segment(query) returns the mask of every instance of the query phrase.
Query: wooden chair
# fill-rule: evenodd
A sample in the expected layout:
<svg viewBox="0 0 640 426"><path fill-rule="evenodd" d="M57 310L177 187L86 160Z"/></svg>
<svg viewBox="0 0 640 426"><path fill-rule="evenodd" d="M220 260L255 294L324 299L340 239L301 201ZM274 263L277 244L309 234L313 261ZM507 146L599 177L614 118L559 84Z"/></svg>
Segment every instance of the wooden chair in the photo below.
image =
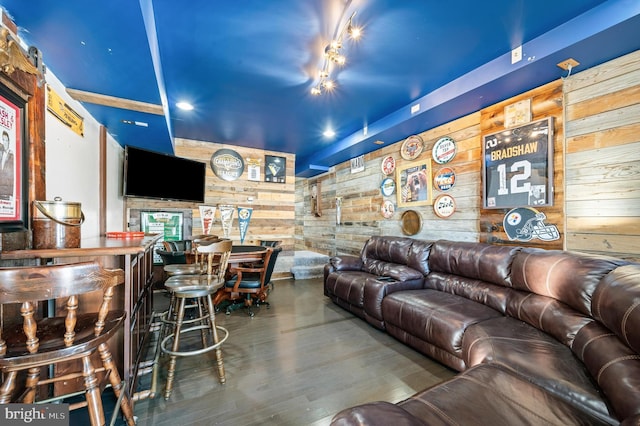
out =
<svg viewBox="0 0 640 426"><path fill-rule="evenodd" d="M167 380L164 395L165 399L170 398L173 387L177 357L192 356L199 355L214 350L220 383L224 384L226 380L224 370L221 347L228 337L228 330L215 324L215 309L211 296L224 285L224 279L232 247L232 240L222 240L206 245L199 245L197 249L201 255L206 256L206 273L193 275L175 275L168 278L165 282L165 288L173 295L169 310L163 316L163 322L168 326L172 327L171 333L162 338L160 346L162 351L170 356L167 371ZM194 350L180 350L180 339L183 334L199 330L201 335L202 348ZM193 318L185 318L186 299L192 301L197 308L197 315ZM182 326L194 324L186 329ZM220 332L224 333L222 337L218 336Z"/></svg>
<svg viewBox="0 0 640 426"><path fill-rule="evenodd" d="M61 386L80 379L84 382L86 402L70 405L70 409L87 406L91 425L97 426L105 423L101 397L101 389L104 383L100 383L99 376L110 382L116 397L120 400L120 408L129 425L135 425L131 404L113 359L107 342L122 327L126 314L124 310L110 310L109 306L116 286L124 283L124 271L104 269L93 261L73 264L7 268L0 268L0 304L4 312L19 311L22 321L10 315L2 319L0 341L0 371L4 379L0 388L0 405L14 402L27 403L49 402L53 399L64 399L66 395L58 395ZM82 309L91 299L93 293L100 294L99 307L96 312L86 312L90 308ZM50 315L43 315L45 303L54 300L58 308ZM40 377L46 366L53 366L51 377ZM99 354L102 366L96 368L92 357L95 353ZM18 383L19 372L26 372L25 384ZM50 390L55 383L59 386L53 395ZM78 371L65 371L78 364ZM16 390L22 391L18 396Z"/></svg>
<svg viewBox="0 0 640 426"><path fill-rule="evenodd" d="M252 308L253 304L259 305L264 304L269 308L269 304L266 300L269 292L269 285L277 257L282 248L278 246L274 248L270 247L264 252L262 260L253 264L234 266L231 272L235 275L232 278L227 280L224 287L216 297L216 306L226 300L232 301L226 308L226 314L230 314L232 311L245 306L248 315L253 318L254 314Z"/></svg>
<svg viewBox="0 0 640 426"><path fill-rule="evenodd" d="M186 261L182 264L175 262L171 264L165 264L163 268L164 272L170 277L176 275L185 275L204 274L206 271L206 256L200 256L199 246L207 245L219 240L217 236L213 235L197 238L192 239L192 248L188 253L185 251L182 252L185 256Z"/></svg>

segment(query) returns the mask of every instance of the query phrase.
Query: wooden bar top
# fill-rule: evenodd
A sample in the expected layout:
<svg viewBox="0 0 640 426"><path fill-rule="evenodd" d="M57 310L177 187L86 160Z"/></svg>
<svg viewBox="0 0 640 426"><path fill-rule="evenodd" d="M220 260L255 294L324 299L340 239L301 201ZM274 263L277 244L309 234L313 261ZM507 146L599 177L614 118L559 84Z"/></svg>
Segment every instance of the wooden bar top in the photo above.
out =
<svg viewBox="0 0 640 426"><path fill-rule="evenodd" d="M123 255L141 253L154 244L163 235L157 234L153 234L140 238L112 238L100 237L81 239L80 248L30 249L0 252L0 259L5 260L30 259L37 258L53 258L72 257L95 256Z"/></svg>

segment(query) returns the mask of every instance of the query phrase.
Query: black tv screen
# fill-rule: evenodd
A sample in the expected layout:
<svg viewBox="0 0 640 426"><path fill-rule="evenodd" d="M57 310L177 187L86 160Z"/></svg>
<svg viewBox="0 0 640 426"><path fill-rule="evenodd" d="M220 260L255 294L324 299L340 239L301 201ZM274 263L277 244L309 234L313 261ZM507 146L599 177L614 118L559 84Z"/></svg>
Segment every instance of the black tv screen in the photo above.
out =
<svg viewBox="0 0 640 426"><path fill-rule="evenodd" d="M124 180L123 196L128 197L136 197L189 202L204 203L205 193L205 187L206 163L133 147L126 145L124 163Z"/></svg>

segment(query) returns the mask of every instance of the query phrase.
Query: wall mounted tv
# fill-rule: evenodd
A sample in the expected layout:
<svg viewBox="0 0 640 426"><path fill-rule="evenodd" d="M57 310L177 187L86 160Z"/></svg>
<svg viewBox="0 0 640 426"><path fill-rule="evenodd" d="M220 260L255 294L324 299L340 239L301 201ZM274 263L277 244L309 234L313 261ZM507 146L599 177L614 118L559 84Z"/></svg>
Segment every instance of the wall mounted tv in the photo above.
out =
<svg viewBox="0 0 640 426"><path fill-rule="evenodd" d="M196 161L129 146L125 146L123 194L126 197L136 197L175 201L184 201L198 203L204 203L205 193L205 179L207 163Z"/></svg>

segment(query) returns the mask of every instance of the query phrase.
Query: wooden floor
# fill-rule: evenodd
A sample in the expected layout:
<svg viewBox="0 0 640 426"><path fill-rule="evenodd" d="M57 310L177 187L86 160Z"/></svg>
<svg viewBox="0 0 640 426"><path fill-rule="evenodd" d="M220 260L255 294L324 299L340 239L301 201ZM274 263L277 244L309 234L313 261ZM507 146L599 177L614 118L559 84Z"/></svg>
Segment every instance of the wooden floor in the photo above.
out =
<svg viewBox="0 0 640 426"><path fill-rule="evenodd" d="M134 407L139 425L170 426L207 425L327 425L338 410L358 404L378 400L398 402L427 387L453 376L454 372L409 348L334 304L322 294L322 279L276 281L274 290L269 297L271 308L260 307L252 319L243 310L237 311L228 316L220 312L217 317L218 324L228 328L230 335L223 348L227 384L220 385L214 368L213 353L178 360L177 382L170 400L165 401L161 394L152 399L138 401ZM166 356L161 361L160 387L164 387ZM156 295L156 306L166 302L164 295Z"/></svg>

